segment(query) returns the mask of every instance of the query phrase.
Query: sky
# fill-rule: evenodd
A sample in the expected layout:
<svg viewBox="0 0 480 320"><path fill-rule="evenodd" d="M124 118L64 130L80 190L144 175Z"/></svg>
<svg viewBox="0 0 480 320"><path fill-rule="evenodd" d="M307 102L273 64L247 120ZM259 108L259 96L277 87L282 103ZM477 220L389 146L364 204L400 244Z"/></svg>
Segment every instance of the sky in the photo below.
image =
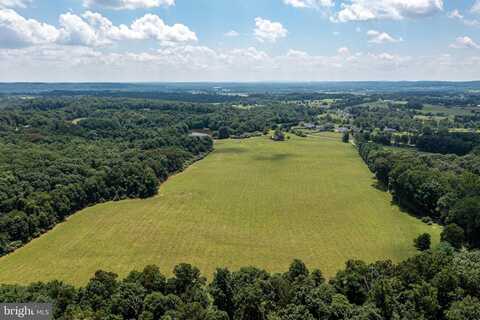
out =
<svg viewBox="0 0 480 320"><path fill-rule="evenodd" d="M480 0L0 0L0 81L93 82L262 81L453 80L480 80Z"/></svg>

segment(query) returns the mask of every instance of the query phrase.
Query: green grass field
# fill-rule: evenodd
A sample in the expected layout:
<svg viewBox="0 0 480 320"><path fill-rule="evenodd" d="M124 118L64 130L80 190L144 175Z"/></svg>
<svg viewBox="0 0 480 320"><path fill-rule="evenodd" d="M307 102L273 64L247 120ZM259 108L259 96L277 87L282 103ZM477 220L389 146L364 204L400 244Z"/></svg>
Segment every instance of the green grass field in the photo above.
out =
<svg viewBox="0 0 480 320"><path fill-rule="evenodd" d="M422 110L420 111L423 113L430 113L435 114L442 113L446 115L446 116L450 116L452 117L456 115L472 115L471 111L476 109L474 108L470 108L450 107L440 106L436 105L426 104Z"/></svg>
<svg viewBox="0 0 480 320"><path fill-rule="evenodd" d="M216 141L216 151L205 159L193 165L161 186L159 195L149 199L104 203L81 211L46 234L13 253L0 259L0 283L27 283L39 280L60 279L76 285L84 284L97 269L112 270L123 276L132 269L140 269L147 264L158 264L164 273L169 274L175 264L186 262L197 265L209 278L217 266L226 266L235 269L241 266L254 265L272 271L285 271L293 258L301 258L311 267L318 267L328 276L333 275L347 259L356 258L372 261L379 259L401 260L415 253L411 240L423 231L432 233L434 241L438 242L440 227L427 225L404 213L391 204L391 196L373 187L375 181L352 145L341 143L338 135L325 134L306 138L293 137L286 142L274 142L265 137L242 140Z"/></svg>

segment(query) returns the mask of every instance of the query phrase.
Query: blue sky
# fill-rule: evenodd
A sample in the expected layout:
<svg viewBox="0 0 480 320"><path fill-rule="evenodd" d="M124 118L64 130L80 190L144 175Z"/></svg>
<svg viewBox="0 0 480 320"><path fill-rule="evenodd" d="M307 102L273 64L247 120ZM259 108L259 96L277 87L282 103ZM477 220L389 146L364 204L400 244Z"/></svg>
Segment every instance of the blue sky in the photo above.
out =
<svg viewBox="0 0 480 320"><path fill-rule="evenodd" d="M66 0L62 1L42 0L0 0L0 81L270 81L407 80L480 80L480 0Z"/></svg>

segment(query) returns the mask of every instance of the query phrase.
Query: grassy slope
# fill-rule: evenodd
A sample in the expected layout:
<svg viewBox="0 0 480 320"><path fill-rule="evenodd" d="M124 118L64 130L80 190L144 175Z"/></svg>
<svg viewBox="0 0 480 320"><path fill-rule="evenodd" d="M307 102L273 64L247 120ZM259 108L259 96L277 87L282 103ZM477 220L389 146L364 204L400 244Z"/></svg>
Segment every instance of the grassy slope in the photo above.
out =
<svg viewBox="0 0 480 320"><path fill-rule="evenodd" d="M372 176L351 145L339 143L339 136L328 135L321 137L297 138L284 142L273 142L264 137L245 140L216 142L216 152L192 166L163 185L158 196L147 200L130 200L101 204L82 211L43 236L12 254L0 259L0 282L27 282L58 278L74 284L83 284L100 268L111 270L123 275L134 268L140 269L147 264L157 264L167 274L176 263L187 262L196 265L209 277L218 265L234 268L251 264L273 271L284 271L293 258L300 258L313 267L320 267L325 274L332 275L350 258L359 258L367 260L390 258L396 261L414 253L411 240L421 232L431 232L438 242L439 226L430 227L409 216L390 204L390 195L374 188Z"/></svg>

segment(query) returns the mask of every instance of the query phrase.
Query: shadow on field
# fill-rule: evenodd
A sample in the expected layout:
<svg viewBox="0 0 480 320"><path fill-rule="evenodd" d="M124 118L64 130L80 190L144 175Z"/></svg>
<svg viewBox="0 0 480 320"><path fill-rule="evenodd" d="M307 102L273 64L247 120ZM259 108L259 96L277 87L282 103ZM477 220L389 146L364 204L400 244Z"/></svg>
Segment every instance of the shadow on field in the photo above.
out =
<svg viewBox="0 0 480 320"><path fill-rule="evenodd" d="M258 155L253 157L254 160L265 161L281 161L296 156L293 154L284 153L281 153L277 154L272 154Z"/></svg>
<svg viewBox="0 0 480 320"><path fill-rule="evenodd" d="M375 178L373 178L372 187L373 187L378 190L385 192L389 191L388 190L387 186L381 182L379 181Z"/></svg>
<svg viewBox="0 0 480 320"><path fill-rule="evenodd" d="M424 215L420 212L416 211L415 210L413 206L406 202L400 202L393 198L391 200L391 205L393 206L397 206L400 210L402 213L407 214L418 219L421 219L426 216ZM441 223L437 220L433 219L431 220L436 223ZM432 223L428 223L429 225Z"/></svg>
<svg viewBox="0 0 480 320"><path fill-rule="evenodd" d="M407 214L418 219L422 218L422 215L417 212L414 211L414 206L409 205L409 203L402 203L398 201L389 193L392 197L390 201L390 205L398 208L402 213ZM388 187L384 184L376 179L377 178L372 178L373 181L371 186L378 190L379 190L383 192L389 192Z"/></svg>
<svg viewBox="0 0 480 320"><path fill-rule="evenodd" d="M235 147L229 147L227 148L217 149L216 148L215 153L220 154L236 154L243 153L247 152L247 150L243 148Z"/></svg>

